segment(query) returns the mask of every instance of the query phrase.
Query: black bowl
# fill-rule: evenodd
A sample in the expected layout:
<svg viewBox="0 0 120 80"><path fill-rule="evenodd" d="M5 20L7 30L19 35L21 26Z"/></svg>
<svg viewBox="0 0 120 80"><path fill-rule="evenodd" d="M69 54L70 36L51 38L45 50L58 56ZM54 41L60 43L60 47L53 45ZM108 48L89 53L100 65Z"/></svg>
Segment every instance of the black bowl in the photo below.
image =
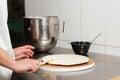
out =
<svg viewBox="0 0 120 80"><path fill-rule="evenodd" d="M71 42L71 44L73 51L77 54L81 55L88 56L87 54L90 46L92 44L90 42L82 41L78 42L80 41L73 41L75 42Z"/></svg>

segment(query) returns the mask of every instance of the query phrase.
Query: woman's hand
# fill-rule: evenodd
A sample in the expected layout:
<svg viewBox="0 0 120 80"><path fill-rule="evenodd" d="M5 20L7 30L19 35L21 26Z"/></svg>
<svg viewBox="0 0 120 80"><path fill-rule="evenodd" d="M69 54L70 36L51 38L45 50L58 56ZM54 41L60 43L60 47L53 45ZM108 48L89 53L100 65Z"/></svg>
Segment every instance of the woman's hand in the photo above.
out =
<svg viewBox="0 0 120 80"><path fill-rule="evenodd" d="M32 50L36 48L30 45L26 45L24 46L18 47L13 49L13 50L15 54L15 59L18 60L24 58L28 58L33 56L34 52Z"/></svg>
<svg viewBox="0 0 120 80"><path fill-rule="evenodd" d="M16 61L17 60L14 60L10 57L6 51L1 48L0 49L0 65L8 68L14 71L15 72L20 73L25 72L29 72L30 73L34 72L38 69L40 61L28 58L21 59Z"/></svg>
<svg viewBox="0 0 120 80"><path fill-rule="evenodd" d="M38 60L30 59L24 59L20 60L14 62L16 63L13 65L13 71L17 73L21 73L26 72L32 73L36 71L39 67L39 61Z"/></svg>

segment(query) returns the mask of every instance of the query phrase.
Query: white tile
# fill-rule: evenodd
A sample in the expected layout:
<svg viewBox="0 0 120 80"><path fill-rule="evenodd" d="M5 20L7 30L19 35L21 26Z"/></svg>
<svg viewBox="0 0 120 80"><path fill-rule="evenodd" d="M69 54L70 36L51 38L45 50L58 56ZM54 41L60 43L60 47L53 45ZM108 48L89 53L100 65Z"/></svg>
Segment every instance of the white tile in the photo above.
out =
<svg viewBox="0 0 120 80"><path fill-rule="evenodd" d="M107 10L108 8L107 12L108 10L107 15L107 33L106 31L107 35L106 33L107 41L107 45L113 46L117 46L118 47L119 46L120 48L120 0L107 0L108 3Z"/></svg>
<svg viewBox="0 0 120 80"><path fill-rule="evenodd" d="M56 46L56 47L60 47L60 41L58 39Z"/></svg>
<svg viewBox="0 0 120 80"><path fill-rule="evenodd" d="M105 50L105 46L98 45L94 45L94 44L90 46L89 52L99 53L102 54L106 54Z"/></svg>
<svg viewBox="0 0 120 80"><path fill-rule="evenodd" d="M58 48L59 47L72 49L70 42L71 41L61 41L60 39L59 44Z"/></svg>
<svg viewBox="0 0 120 80"><path fill-rule="evenodd" d="M107 55L120 56L120 47L106 47L106 53Z"/></svg>
<svg viewBox="0 0 120 80"><path fill-rule="evenodd" d="M65 40L80 40L80 0L75 0L77 1L71 0L60 0L60 39ZM64 29L64 33L62 32L63 26L63 20L65 22Z"/></svg>
<svg viewBox="0 0 120 80"><path fill-rule="evenodd" d="M42 15L41 12L41 0L25 0L25 15L28 16L41 16Z"/></svg>
<svg viewBox="0 0 120 80"><path fill-rule="evenodd" d="M41 4L42 8L42 16L59 16L59 0L42 0L42 6Z"/></svg>
<svg viewBox="0 0 120 80"><path fill-rule="evenodd" d="M100 44L104 45L105 43L105 16L106 10L105 12L106 8L106 0L81 0L81 40L90 41L97 35L100 33L102 33L102 34L99 38L94 41L94 43Z"/></svg>

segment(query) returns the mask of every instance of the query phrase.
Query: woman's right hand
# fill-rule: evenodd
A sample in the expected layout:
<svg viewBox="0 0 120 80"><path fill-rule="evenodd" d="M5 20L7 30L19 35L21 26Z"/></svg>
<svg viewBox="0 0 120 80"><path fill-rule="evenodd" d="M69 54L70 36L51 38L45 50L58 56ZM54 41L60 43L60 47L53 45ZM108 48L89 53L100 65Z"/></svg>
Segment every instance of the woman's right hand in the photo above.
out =
<svg viewBox="0 0 120 80"><path fill-rule="evenodd" d="M16 61L15 60L15 65L12 66L14 66L13 71L17 73L27 72L32 73L36 71L39 67L39 61L38 60L30 59L24 59Z"/></svg>

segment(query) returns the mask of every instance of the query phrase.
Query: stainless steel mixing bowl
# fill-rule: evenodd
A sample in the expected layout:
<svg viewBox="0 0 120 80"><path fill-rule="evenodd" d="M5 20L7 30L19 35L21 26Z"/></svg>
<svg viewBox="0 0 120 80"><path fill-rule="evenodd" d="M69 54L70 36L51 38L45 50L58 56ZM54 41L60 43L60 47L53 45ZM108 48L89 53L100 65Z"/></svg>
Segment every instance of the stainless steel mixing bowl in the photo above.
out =
<svg viewBox="0 0 120 80"><path fill-rule="evenodd" d="M25 36L25 39L28 45L29 44L33 45L37 48L35 49L41 52L45 52L48 51L54 47L55 47L56 44L58 39L59 29L59 20L57 16L47 16L45 17L25 17L24 20Z"/></svg>

